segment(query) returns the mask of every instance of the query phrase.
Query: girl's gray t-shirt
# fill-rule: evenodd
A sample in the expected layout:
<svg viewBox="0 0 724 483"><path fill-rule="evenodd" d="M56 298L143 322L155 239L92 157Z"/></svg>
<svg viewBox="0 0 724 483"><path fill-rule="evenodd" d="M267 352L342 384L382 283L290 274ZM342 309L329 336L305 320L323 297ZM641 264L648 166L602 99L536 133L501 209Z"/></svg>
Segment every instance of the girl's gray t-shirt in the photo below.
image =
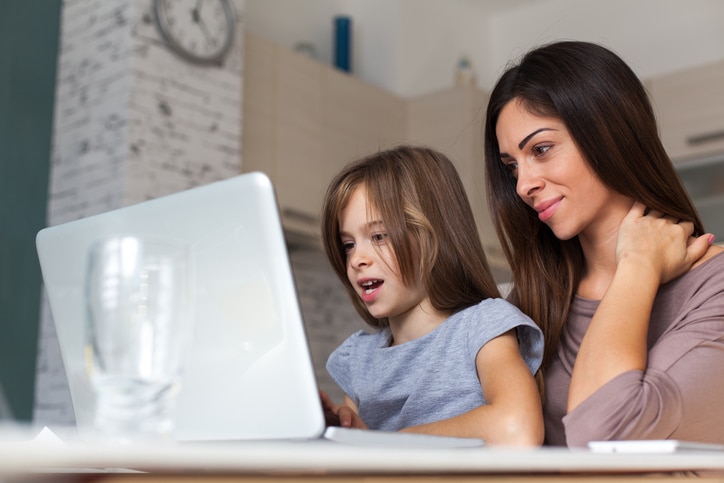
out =
<svg viewBox="0 0 724 483"><path fill-rule="evenodd" d="M397 431L404 428L454 417L486 403L477 374L475 359L480 349L490 340L516 327L521 355L533 374L537 371L541 363L543 351L543 335L534 322L511 304L502 299L487 299L451 316L433 331L418 339L395 346L389 346L391 334L388 328L372 333L360 331L351 336L331 354L327 363L327 370L339 386L357 405L360 416L370 429Z"/></svg>

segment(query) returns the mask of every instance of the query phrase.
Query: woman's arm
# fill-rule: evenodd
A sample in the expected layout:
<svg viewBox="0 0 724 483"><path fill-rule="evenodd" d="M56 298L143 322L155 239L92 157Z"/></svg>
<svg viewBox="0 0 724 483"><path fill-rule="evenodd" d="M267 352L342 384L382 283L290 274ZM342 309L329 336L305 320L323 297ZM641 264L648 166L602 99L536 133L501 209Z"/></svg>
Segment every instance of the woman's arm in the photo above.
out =
<svg viewBox="0 0 724 483"><path fill-rule="evenodd" d="M401 431L464 437L472 437L484 439L488 444L513 445L540 445L543 440L543 423L540 397L533 376L520 354L516 333L512 330L488 342L478 353L476 359L476 366L486 404L455 417L431 423L406 428Z"/></svg>
<svg viewBox="0 0 724 483"><path fill-rule="evenodd" d="M712 260L707 267L666 289L666 297L658 297L652 313L651 326L655 341L650 340L646 371L629 371L618 376L594 393L563 418L566 440L568 446L583 446L591 440L630 439L680 439L720 443L724 442L724 414L721 410L724 400L724 385L714 383L724 371L724 255L719 255L718 260Z"/></svg>
<svg viewBox="0 0 724 483"><path fill-rule="evenodd" d="M694 226L690 223L677 223L655 212L644 215L645 207L636 202L621 224L616 251L617 267L613 278L593 318L580 346L572 374L568 397L568 413L574 409L602 386L624 372L635 370L645 371L647 363L647 336L652 306L660 285L686 272L707 250L711 242L709 234L689 241Z"/></svg>

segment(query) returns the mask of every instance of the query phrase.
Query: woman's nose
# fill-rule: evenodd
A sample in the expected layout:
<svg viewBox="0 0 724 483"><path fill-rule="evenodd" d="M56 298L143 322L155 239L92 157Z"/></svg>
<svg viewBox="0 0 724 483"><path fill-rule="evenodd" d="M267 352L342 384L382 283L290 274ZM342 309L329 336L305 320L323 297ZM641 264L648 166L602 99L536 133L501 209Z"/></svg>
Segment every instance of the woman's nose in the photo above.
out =
<svg viewBox="0 0 724 483"><path fill-rule="evenodd" d="M524 199L531 196L541 189L544 183L540 174L531 166L524 165L524 163L519 163L517 170L517 179L516 190L519 196Z"/></svg>

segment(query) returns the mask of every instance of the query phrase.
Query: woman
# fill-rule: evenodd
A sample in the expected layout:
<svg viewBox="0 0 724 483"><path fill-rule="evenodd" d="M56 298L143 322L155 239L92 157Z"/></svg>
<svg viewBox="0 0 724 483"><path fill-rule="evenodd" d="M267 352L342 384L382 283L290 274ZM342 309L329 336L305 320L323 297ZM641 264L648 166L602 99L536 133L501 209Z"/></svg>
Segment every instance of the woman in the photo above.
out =
<svg viewBox="0 0 724 483"><path fill-rule="evenodd" d="M493 220L514 275L514 287L509 299L541 326L546 342L543 364L545 436L546 444L580 446L594 440L670 438L724 443L724 385L719 382L724 370L724 256L704 229L696 211L660 141L653 111L643 86L631 69L614 53L598 45L582 42L559 42L533 50L502 75L490 96L485 129L485 150L488 197Z"/></svg>

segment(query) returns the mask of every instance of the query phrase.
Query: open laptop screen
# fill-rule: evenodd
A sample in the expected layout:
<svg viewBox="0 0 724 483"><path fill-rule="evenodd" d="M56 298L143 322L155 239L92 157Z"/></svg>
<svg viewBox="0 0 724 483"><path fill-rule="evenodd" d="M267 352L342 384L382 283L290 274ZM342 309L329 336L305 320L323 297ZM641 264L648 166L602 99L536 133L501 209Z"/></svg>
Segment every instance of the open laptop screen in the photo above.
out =
<svg viewBox="0 0 724 483"><path fill-rule="evenodd" d="M273 187L269 179L262 173L250 173L83 219L43 229L37 235L36 244L80 434L93 430L94 398L84 359L85 303L83 289L88 248L96 240L113 235L125 234L173 237L187 241L193 248L196 301L194 312L194 332L179 397L176 434L178 440L200 440L313 438L323 434L324 424L312 364Z"/></svg>

